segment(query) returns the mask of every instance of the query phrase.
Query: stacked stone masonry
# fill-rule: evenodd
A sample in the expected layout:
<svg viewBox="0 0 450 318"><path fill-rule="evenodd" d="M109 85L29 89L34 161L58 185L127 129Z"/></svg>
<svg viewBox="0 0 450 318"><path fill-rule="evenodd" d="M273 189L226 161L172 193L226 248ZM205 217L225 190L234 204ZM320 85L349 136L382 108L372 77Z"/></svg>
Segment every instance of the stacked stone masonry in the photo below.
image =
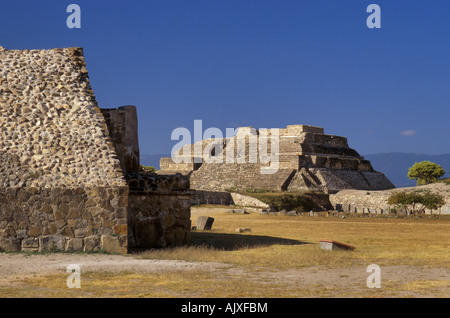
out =
<svg viewBox="0 0 450 318"><path fill-rule="evenodd" d="M104 251L112 253L127 253L132 247L143 248L184 244L189 241L190 218L190 208L186 201L190 201L189 183L180 176L153 176L154 184L150 184L141 191L130 185L130 173L139 178L139 150L137 140L137 121L136 108L132 106L101 110L98 106L90 84L82 48L72 48L45 50L6 50L0 46L0 251ZM153 223L160 223L156 233L153 226L140 226L139 232L146 240L137 242L134 234L136 221L151 217Z"/></svg>
<svg viewBox="0 0 450 318"><path fill-rule="evenodd" d="M190 189L188 177L176 175L136 174L127 176L130 191L129 198L128 239L130 247L142 248L175 246L188 244L190 241L190 231L191 227L190 214L190 209L193 193Z"/></svg>

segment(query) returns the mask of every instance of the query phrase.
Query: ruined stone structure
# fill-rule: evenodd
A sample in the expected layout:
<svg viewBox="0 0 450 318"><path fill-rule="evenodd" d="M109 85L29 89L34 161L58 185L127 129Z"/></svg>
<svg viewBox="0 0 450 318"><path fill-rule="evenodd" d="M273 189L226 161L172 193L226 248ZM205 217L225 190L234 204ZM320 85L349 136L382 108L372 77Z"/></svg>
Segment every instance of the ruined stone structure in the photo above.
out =
<svg viewBox="0 0 450 318"><path fill-rule="evenodd" d="M433 193L442 195L445 201L444 205L434 210L424 209L425 214L433 214L450 215L450 187L443 183L436 183L415 187L399 188L380 191L346 190L342 190L335 194L329 196L330 202L335 210L341 212L375 214L387 214L406 215L412 213L412 208L398 205L392 205L388 203L388 200L391 195L397 192L412 192L419 191L423 193L426 191ZM421 207L419 203L417 207Z"/></svg>
<svg viewBox="0 0 450 318"><path fill-rule="evenodd" d="M250 139L255 137L259 139L261 132L250 127L239 128L235 136L230 138L203 140L196 144L184 146L179 153L179 158L185 161L176 164L171 158L162 158L160 162L161 173L181 173L190 177L191 188L206 191L224 191L232 189L260 189L280 191L316 190L327 193L334 193L343 189L382 190L395 187L382 173L374 171L369 161L360 156L356 150L350 148L345 137L324 134L323 128L304 125L291 125L284 129L279 129L278 170L272 174L262 173L265 168L270 167L270 163L261 163L258 155L258 162L249 162ZM195 149L197 145L210 159L222 154L222 162L207 162L204 157L202 163L195 163L196 154ZM245 163L238 163L236 154L234 162L227 163L226 157L231 144L235 154L245 150ZM268 130L268 155L271 151L271 136L275 135L274 130ZM245 146L244 150L237 147L240 141L245 140Z"/></svg>
<svg viewBox="0 0 450 318"><path fill-rule="evenodd" d="M113 253L127 253L130 248L144 248L185 244L190 240L190 208L191 196L188 179L180 176L146 174L139 171L139 149L137 139L137 121L136 108L132 106L101 110L97 104L90 85L82 48L74 48L43 50L6 50L0 46L0 251L44 251L48 250L85 251L103 250Z"/></svg>

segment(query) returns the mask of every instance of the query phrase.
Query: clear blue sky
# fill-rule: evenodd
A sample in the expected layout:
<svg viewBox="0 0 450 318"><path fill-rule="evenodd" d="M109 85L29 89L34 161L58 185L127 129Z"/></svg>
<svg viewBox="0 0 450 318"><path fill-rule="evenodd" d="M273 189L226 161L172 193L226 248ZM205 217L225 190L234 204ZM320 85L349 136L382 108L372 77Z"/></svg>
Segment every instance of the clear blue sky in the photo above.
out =
<svg viewBox="0 0 450 318"><path fill-rule="evenodd" d="M193 129L194 119L202 119L204 128L217 127L225 131L226 127L251 126L258 128L281 128L293 124L305 124L324 127L326 133L347 136L350 146L362 154L397 151L436 154L450 152L450 0L388 0L152 0L142 1L28 0L0 0L0 45L8 49L44 49L78 46L83 47L92 86L100 106L106 108L130 105L138 106L141 154L169 153L177 142L170 139L172 130L178 127ZM81 6L81 29L68 29L66 8L71 2ZM368 29L366 7L373 2L381 7L381 29Z"/></svg>

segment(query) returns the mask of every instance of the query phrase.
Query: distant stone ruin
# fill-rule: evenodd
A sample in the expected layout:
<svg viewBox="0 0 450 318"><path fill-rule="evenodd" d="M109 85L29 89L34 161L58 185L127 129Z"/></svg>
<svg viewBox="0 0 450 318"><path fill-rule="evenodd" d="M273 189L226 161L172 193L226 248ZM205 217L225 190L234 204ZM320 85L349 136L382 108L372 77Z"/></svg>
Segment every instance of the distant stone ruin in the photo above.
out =
<svg viewBox="0 0 450 318"><path fill-rule="evenodd" d="M246 140L245 151L248 160L250 138L259 136L261 132L250 127L239 128L234 137L219 139L210 139L201 141L196 144L184 146L180 151L179 157L185 159L180 163L175 163L172 158L161 158L160 163L160 173L180 173L189 176L192 189L207 191L218 191L260 189L276 191L285 191L314 190L326 193L335 193L343 189L378 190L394 188L394 186L383 173L375 171L369 161L360 156L356 150L350 148L345 137L324 134L324 128L304 125L291 125L286 128L278 130L279 140L278 158L279 162L277 171L272 174L260 173L269 164L260 161L239 163L235 161L230 163L224 162L195 162L194 149L200 145L202 149L208 149L206 153L213 157L217 155L213 150L212 144L220 144L225 159L229 145L234 145L233 151L238 152L237 144L242 140ZM274 130L268 130L268 136L274 135ZM268 147L270 153L270 143Z"/></svg>
<svg viewBox="0 0 450 318"><path fill-rule="evenodd" d="M139 170L139 149L137 135L137 116L135 106L129 106L103 110L99 108L90 85L82 48L72 48L45 50L7 50L0 46L0 251L104 251L112 253L126 253L132 248L164 247L189 243L190 236L190 206L192 194L189 188L189 179L180 175L163 175L147 174Z"/></svg>

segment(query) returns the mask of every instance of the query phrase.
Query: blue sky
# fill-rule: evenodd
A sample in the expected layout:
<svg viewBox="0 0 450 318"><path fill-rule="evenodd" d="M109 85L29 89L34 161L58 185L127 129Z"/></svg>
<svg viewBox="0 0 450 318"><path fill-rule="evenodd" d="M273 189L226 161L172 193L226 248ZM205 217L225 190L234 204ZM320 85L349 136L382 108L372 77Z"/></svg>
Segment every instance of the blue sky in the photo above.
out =
<svg viewBox="0 0 450 318"><path fill-rule="evenodd" d="M138 108L141 154L169 153L177 141L171 141L171 132L179 126L193 130L194 119L202 119L204 129L218 126L224 133L227 127L250 126L257 128L282 128L287 125L302 124L324 127L327 134L347 136L350 146L362 154L385 152L406 152L436 154L450 153L450 18L450 0L425 1L389 0L175 0L120 1L2 0L0 7L0 45L8 49L44 49L79 46L83 47L92 86L100 107L108 108L135 104ZM70 29L66 26L67 6L73 2L81 7L81 29ZM368 29L366 7L373 2L381 7L381 29Z"/></svg>

